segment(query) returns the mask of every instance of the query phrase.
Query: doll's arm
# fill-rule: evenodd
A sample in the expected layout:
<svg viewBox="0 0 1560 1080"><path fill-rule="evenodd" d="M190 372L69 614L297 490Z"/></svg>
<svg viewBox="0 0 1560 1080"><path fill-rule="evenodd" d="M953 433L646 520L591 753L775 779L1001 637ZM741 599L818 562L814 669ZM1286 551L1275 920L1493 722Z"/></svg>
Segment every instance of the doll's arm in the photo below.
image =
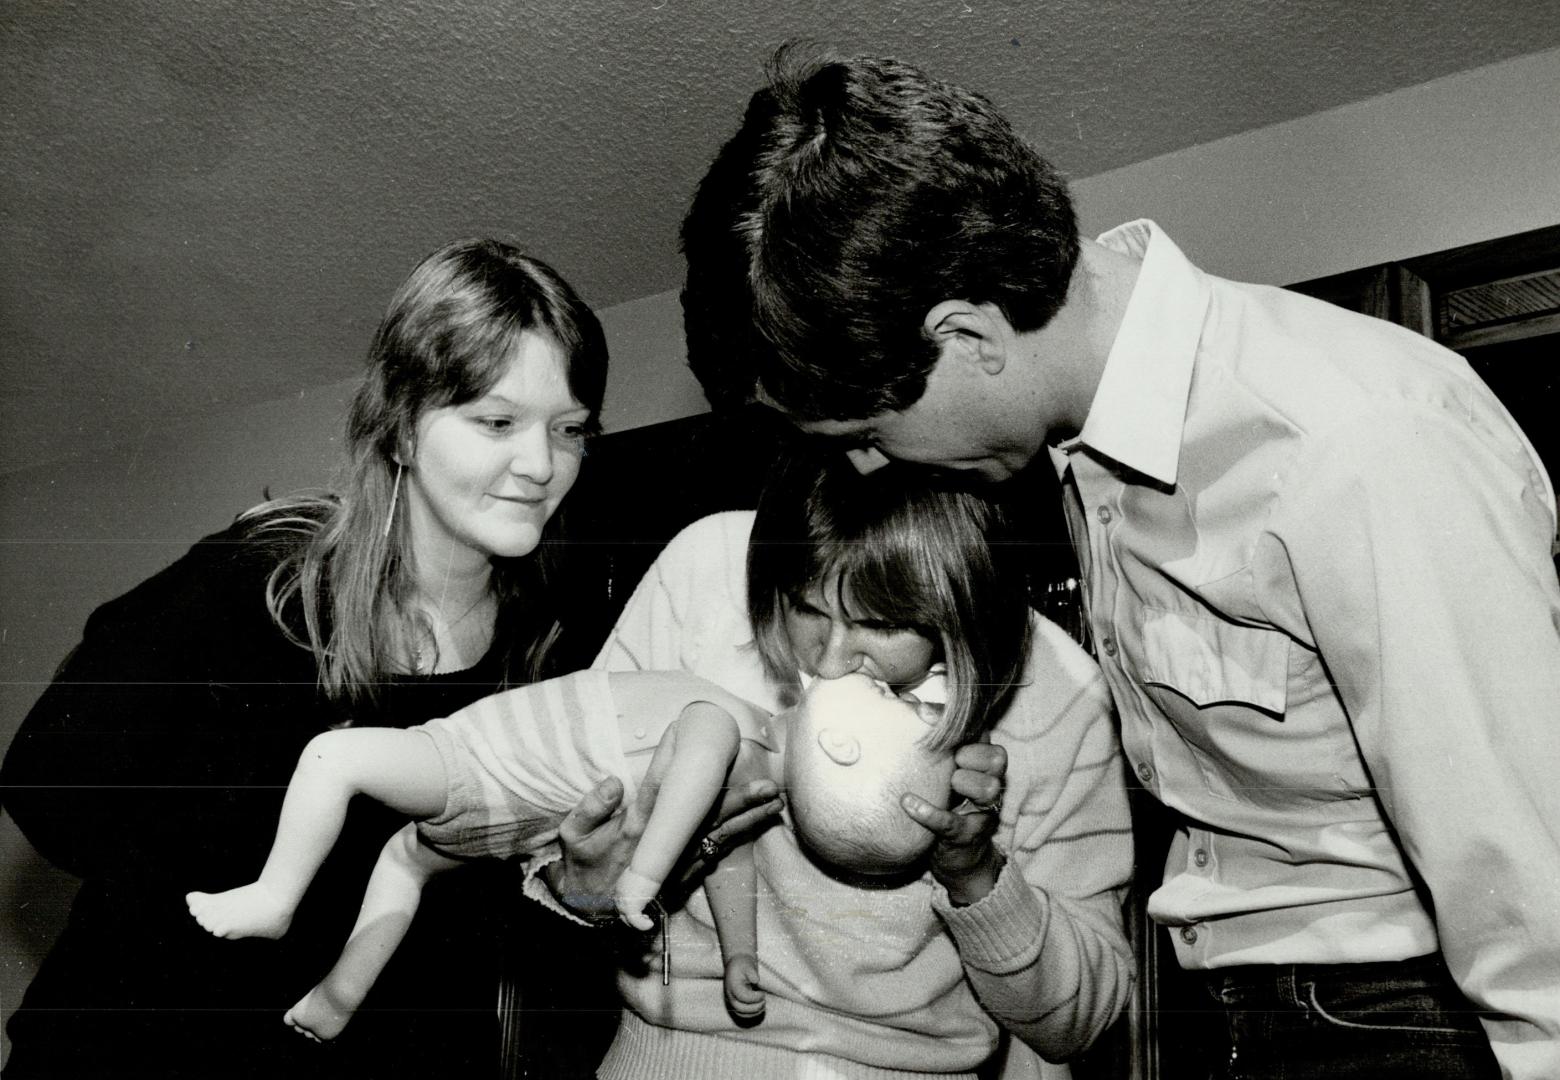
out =
<svg viewBox="0 0 1560 1080"><path fill-rule="evenodd" d="M303 752L287 789L273 846L257 881L218 893L190 892L186 897L191 913L206 930L222 938L279 937L286 932L302 896L339 836L351 797L364 793L402 814L423 819L442 811L446 797L445 769L432 740L420 731L362 728L327 732L312 739Z"/></svg>
<svg viewBox="0 0 1560 1080"><path fill-rule="evenodd" d="M673 868L720 799L741 742L735 719L724 709L705 701L695 701L684 708L676 721L668 727L661 744L672 741L670 758L660 782L657 798L629 866L615 887L620 918L637 929L648 930L653 924L643 911L657 895Z"/></svg>
<svg viewBox="0 0 1560 1080"><path fill-rule="evenodd" d="M756 887L757 877L753 843L749 840L724 854L703 883L714 921L725 971L724 991L727 1008L739 1023L755 1023L762 1017L765 1007L765 997L758 984Z"/></svg>
<svg viewBox="0 0 1560 1080"><path fill-rule="evenodd" d="M284 1015L286 1023L315 1040L328 1040L339 1034L368 993L404 937L419 906L424 887L432 876L461 864L420 842L415 823L404 826L384 845L370 877L360 912L344 950L327 975Z"/></svg>

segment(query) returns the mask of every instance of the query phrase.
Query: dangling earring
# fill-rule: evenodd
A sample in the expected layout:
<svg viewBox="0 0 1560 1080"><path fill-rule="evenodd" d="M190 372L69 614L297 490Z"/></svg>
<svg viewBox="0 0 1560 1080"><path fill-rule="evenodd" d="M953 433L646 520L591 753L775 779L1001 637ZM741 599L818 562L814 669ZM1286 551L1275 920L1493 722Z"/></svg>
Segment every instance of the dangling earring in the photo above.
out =
<svg viewBox="0 0 1560 1080"><path fill-rule="evenodd" d="M393 524L404 467L404 463L397 462L397 471L392 491L392 496L382 535L387 538Z"/></svg>

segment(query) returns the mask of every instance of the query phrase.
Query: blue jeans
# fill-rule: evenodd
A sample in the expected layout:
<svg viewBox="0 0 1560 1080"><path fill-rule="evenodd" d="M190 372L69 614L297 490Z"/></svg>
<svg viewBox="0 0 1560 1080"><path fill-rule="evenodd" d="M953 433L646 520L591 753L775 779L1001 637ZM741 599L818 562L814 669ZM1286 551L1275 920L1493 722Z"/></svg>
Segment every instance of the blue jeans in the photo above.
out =
<svg viewBox="0 0 1560 1080"><path fill-rule="evenodd" d="M1439 953L1404 961L1331 965L1262 965L1216 970L1207 974L1207 986L1214 999L1224 1006L1230 1040L1227 1060L1214 1074L1220 1080L1418 1080L1443 1077L1452 1080L1499 1080L1500 1073L1475 1009L1456 987Z"/></svg>

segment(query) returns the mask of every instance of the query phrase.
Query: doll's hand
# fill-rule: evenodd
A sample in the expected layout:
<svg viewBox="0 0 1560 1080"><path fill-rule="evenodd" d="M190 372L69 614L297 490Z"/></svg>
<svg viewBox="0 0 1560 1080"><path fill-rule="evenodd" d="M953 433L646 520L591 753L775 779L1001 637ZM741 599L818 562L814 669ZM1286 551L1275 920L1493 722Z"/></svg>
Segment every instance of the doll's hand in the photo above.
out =
<svg viewBox="0 0 1560 1080"><path fill-rule="evenodd" d="M653 929L654 921L644 912L656 899L661 883L639 873L631 867L623 872L616 885L616 896L615 905L620 919L631 928L644 932Z"/></svg>
<svg viewBox="0 0 1560 1080"><path fill-rule="evenodd" d="M758 983L758 960L752 953L738 953L725 961L723 987L726 1006L733 1019L741 1026L753 1026L762 1020L766 1005L766 997Z"/></svg>
<svg viewBox="0 0 1560 1080"><path fill-rule="evenodd" d="M914 795L904 795L901 805L911 817L938 837L931 853L931 871L935 879L945 887L954 906L973 904L989 894L1005 861L992 842L998 824L1007 763L1006 752L1001 746L988 743L975 743L958 748L954 758L956 768L951 781L956 804L948 811Z"/></svg>

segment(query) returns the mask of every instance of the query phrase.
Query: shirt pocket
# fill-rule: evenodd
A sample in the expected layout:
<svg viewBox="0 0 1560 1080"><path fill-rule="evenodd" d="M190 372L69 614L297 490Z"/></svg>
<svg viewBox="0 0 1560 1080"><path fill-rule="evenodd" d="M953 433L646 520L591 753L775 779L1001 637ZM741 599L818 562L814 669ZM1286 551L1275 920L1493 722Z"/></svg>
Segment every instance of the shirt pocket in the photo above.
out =
<svg viewBox="0 0 1560 1080"><path fill-rule="evenodd" d="M1143 681L1168 687L1200 708L1223 703L1244 703L1281 718L1286 708L1290 638L1278 631L1240 625L1212 618L1152 609L1145 611Z"/></svg>
<svg viewBox="0 0 1560 1080"><path fill-rule="evenodd" d="M1295 753L1285 721L1292 640L1279 631L1240 625L1196 614L1150 609L1144 612L1142 665L1139 678L1175 732L1175 741L1156 740L1156 753L1174 753L1177 745L1192 757L1210 795L1242 801L1263 801L1262 789L1272 782L1268 771L1276 758Z"/></svg>

